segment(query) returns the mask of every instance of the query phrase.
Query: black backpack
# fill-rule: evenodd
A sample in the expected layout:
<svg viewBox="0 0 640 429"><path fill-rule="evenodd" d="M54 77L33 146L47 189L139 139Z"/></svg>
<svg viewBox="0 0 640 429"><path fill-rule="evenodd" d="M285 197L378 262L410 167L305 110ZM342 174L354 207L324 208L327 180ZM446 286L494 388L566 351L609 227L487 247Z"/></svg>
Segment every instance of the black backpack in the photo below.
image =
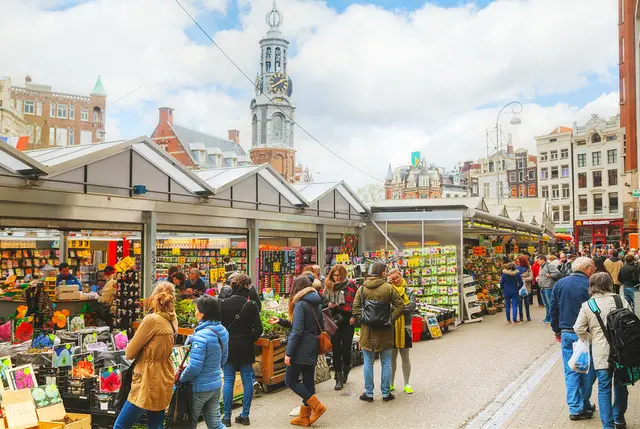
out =
<svg viewBox="0 0 640 429"><path fill-rule="evenodd" d="M607 317L607 322L605 326L601 317L601 312L596 302L593 298L589 299L588 304L591 310L593 311L608 342L610 347L609 361L615 372L615 374L623 384L633 384L640 379L640 319L628 308L624 308L621 297L617 293L614 297L616 308L609 313Z"/></svg>

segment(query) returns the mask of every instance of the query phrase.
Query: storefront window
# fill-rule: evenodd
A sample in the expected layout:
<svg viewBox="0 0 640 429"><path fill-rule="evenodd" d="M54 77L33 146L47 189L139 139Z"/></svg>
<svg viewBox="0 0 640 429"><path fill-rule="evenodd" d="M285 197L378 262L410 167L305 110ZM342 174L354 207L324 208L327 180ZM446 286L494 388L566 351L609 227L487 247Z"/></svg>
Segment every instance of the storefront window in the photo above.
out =
<svg viewBox="0 0 640 429"><path fill-rule="evenodd" d="M579 229L579 233L578 237L580 243L586 243L590 244L592 243L593 231L592 227L588 226L586 227L580 227Z"/></svg>
<svg viewBox="0 0 640 429"><path fill-rule="evenodd" d="M603 204L602 195L603 194L599 193L593 195L594 207L594 214L602 214L603 212Z"/></svg>

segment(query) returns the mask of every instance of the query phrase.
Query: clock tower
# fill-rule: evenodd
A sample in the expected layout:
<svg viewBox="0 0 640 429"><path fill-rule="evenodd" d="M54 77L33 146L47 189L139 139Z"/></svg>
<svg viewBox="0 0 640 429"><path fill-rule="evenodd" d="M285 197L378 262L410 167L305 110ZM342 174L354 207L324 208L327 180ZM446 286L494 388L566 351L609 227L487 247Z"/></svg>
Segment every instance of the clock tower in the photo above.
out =
<svg viewBox="0 0 640 429"><path fill-rule="evenodd" d="M252 115L252 147L249 153L252 162L256 165L268 163L273 167L289 182L293 182L295 174L294 119L295 106L291 98L293 90L292 81L287 74L287 64L289 41L284 38L279 28L283 21L282 15L278 9L274 0L272 10L265 16L269 29L267 33L260 42L260 69L255 82L255 97L251 101L250 107Z"/></svg>

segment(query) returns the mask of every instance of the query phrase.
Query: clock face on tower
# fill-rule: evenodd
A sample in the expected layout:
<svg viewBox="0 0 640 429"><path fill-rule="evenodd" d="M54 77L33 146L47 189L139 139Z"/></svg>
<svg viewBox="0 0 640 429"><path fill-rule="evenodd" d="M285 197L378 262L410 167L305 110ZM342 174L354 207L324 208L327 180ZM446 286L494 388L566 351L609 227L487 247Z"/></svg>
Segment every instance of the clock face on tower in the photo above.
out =
<svg viewBox="0 0 640 429"><path fill-rule="evenodd" d="M271 76L270 81L270 85L271 89L274 93L281 94L286 92L288 88L289 83L288 82L288 77L283 73L277 72Z"/></svg>

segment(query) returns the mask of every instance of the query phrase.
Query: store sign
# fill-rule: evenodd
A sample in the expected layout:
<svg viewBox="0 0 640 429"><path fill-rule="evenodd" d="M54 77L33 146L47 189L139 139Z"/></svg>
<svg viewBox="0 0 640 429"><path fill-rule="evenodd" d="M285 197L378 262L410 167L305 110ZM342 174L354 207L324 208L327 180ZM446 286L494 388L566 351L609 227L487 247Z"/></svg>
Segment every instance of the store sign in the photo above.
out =
<svg viewBox="0 0 640 429"><path fill-rule="evenodd" d="M494 247L494 253L497 254L503 254L504 252L504 247L502 246L498 246Z"/></svg>
<svg viewBox="0 0 640 429"><path fill-rule="evenodd" d="M179 248L172 248L171 251L171 255L180 255L181 253L181 249Z"/></svg>
<svg viewBox="0 0 640 429"><path fill-rule="evenodd" d="M68 243L68 248L71 249L86 248L90 248L90 241L88 240L69 240Z"/></svg>
<svg viewBox="0 0 640 429"><path fill-rule="evenodd" d="M484 246L474 246L473 249L473 255L476 256L482 256L482 257L486 256L486 247Z"/></svg>
<svg viewBox="0 0 640 429"><path fill-rule="evenodd" d="M118 272L124 272L128 270L129 270L135 266L135 260L131 257L126 257L119 261L114 267Z"/></svg>
<svg viewBox="0 0 640 429"><path fill-rule="evenodd" d="M609 225L611 222L608 220L589 220L585 221L582 221L582 225L584 226L597 225ZM579 224L577 223L575 224L579 226Z"/></svg>
<svg viewBox="0 0 640 429"><path fill-rule="evenodd" d="M536 250L534 246L528 246L527 251L531 254L535 253L535 249Z"/></svg>
<svg viewBox="0 0 640 429"><path fill-rule="evenodd" d="M274 262L273 265L273 272L276 273L280 272L281 265L280 262Z"/></svg>
<svg viewBox="0 0 640 429"><path fill-rule="evenodd" d="M339 263L349 263L350 259L348 254L337 254L335 258L336 262Z"/></svg>
<svg viewBox="0 0 640 429"><path fill-rule="evenodd" d="M228 256L229 254L229 248L222 248L220 251L220 255L223 256Z"/></svg>

